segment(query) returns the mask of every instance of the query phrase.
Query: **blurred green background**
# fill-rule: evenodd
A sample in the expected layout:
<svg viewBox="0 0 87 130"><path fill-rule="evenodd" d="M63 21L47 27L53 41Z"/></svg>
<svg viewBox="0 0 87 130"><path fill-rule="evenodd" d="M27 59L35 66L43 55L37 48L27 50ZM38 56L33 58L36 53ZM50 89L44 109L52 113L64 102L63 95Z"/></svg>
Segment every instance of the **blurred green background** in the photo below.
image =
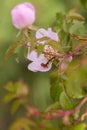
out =
<svg viewBox="0 0 87 130"><path fill-rule="evenodd" d="M42 111L52 102L50 98L50 88L49 77L49 73L35 73L28 71L27 67L28 63L28 61L21 55L20 59L18 63L16 62L15 55L13 55L6 60L5 57L5 53L9 46L17 41L16 36L16 35L18 31L17 29L13 27L11 20L11 16L10 14L11 10L15 5L19 3L26 2L25 0L3 0L1 1L0 2L0 100L1 104L0 109L0 130L7 130L10 122L13 120L12 116L10 113L10 105L2 105L2 98L5 93L3 87L7 82L12 81L17 81L21 79L22 80L29 86L30 90L30 95L31 103L38 107ZM35 25L39 27L43 27L46 28L52 25L52 24L55 19L56 12L68 12L70 9L75 8L85 16L86 20L87 18L87 12L83 7L81 4L80 0L27 0L28 3L28 1L35 5L36 11L36 20Z"/></svg>

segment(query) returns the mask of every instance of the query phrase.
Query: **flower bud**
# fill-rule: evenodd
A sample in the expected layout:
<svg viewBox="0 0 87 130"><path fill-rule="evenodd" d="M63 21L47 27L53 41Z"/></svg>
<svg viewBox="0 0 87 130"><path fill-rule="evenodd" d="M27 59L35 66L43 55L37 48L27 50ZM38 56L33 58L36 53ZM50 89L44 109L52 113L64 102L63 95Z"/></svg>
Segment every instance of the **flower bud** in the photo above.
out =
<svg viewBox="0 0 87 130"><path fill-rule="evenodd" d="M18 29L22 29L30 25L32 25L35 20L35 10L32 4L27 2L25 2L23 3L18 5L13 8L11 12L12 20L14 26Z"/></svg>

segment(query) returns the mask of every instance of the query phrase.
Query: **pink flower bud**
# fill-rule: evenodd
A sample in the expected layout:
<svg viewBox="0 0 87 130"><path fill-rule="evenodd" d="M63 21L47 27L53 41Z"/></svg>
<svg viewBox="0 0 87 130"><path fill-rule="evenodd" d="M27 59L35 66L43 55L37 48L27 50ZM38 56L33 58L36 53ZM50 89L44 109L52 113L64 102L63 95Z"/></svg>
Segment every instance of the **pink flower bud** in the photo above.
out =
<svg viewBox="0 0 87 130"><path fill-rule="evenodd" d="M69 63L72 61L73 57L72 56L68 56L68 58L67 56L63 62L62 62L60 67L62 71L63 70L67 69ZM60 61L62 60L61 58Z"/></svg>
<svg viewBox="0 0 87 130"><path fill-rule="evenodd" d="M30 25L32 25L35 20L35 10L32 4L27 2L20 4L14 7L11 12L12 20L14 26L18 29L22 29Z"/></svg>

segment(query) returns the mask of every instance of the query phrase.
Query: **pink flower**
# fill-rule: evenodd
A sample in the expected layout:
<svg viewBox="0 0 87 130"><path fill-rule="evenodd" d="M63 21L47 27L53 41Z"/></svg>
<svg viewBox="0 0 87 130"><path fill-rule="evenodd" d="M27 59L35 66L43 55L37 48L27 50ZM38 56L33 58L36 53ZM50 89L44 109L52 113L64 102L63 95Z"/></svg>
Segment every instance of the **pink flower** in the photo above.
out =
<svg viewBox="0 0 87 130"><path fill-rule="evenodd" d="M30 48L29 47L28 52L27 58L31 61L33 61L28 65L28 69L34 72L41 71L41 72L45 72L50 70L52 66L52 59L50 62L49 58L50 59L54 56L49 57L48 55L44 54L43 53L38 56L37 51L38 50L32 50L34 51L30 52ZM58 38L57 33L53 32L51 28L47 29L49 30L41 29L39 29L36 33L36 37L37 39L45 37L52 39L50 40L58 41ZM44 47L44 51L47 52L53 53L53 51L55 51L52 46L49 45L45 45ZM46 42L47 41L42 41L38 43L36 44L45 44Z"/></svg>
<svg viewBox="0 0 87 130"><path fill-rule="evenodd" d="M18 5L13 8L11 12L12 20L14 26L18 29L22 29L30 25L32 25L35 20L35 10L32 4L27 2L25 2L23 3Z"/></svg>
<svg viewBox="0 0 87 130"><path fill-rule="evenodd" d="M51 27L50 29L49 27L48 30L46 30L42 28L40 29L36 32L36 39L37 39L41 38L46 37L54 41L58 42L59 39L57 33L52 31ZM44 44L44 41L40 42L43 44Z"/></svg>
<svg viewBox="0 0 87 130"><path fill-rule="evenodd" d="M72 56L69 56L65 58L62 62L60 66L60 68L62 71L67 69L68 65L72 60ZM61 58L60 61L62 60Z"/></svg>

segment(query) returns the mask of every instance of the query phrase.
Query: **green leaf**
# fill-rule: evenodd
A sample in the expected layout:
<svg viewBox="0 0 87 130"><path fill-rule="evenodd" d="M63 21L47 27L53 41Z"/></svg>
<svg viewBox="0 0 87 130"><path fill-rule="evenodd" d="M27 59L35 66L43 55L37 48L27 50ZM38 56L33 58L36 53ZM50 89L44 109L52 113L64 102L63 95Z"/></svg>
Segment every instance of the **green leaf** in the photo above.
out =
<svg viewBox="0 0 87 130"><path fill-rule="evenodd" d="M18 99L14 101L11 107L11 113L13 114L17 111L21 104L20 99L19 101Z"/></svg>
<svg viewBox="0 0 87 130"><path fill-rule="evenodd" d="M65 32L64 30L61 30L60 34L60 38L63 40L61 40L63 51L64 52L66 53L72 50L72 40L70 34Z"/></svg>
<svg viewBox="0 0 87 130"><path fill-rule="evenodd" d="M54 47L54 48L58 50L58 52L64 53L62 52L64 52L60 42L55 42L53 41L48 44Z"/></svg>
<svg viewBox="0 0 87 130"><path fill-rule="evenodd" d="M61 38L63 40L65 38L66 34L67 33L63 30L65 29L61 29L61 31L59 33L60 40Z"/></svg>
<svg viewBox="0 0 87 130"><path fill-rule="evenodd" d="M63 29L66 33L67 36L67 32L68 33L70 28L73 24L73 21L71 19L69 22L65 22L63 26Z"/></svg>
<svg viewBox="0 0 87 130"><path fill-rule="evenodd" d="M32 127L31 126L35 127L36 125L33 121L26 118L20 118L18 119L11 125L10 130L19 130L20 128L24 130L31 130ZM30 129L30 127L31 127L31 128Z"/></svg>
<svg viewBox="0 0 87 130"><path fill-rule="evenodd" d="M51 88L50 91L51 96L54 101L58 101L61 93L62 91L62 83L61 85L58 78L58 74L57 71L55 72L53 72L50 77Z"/></svg>
<svg viewBox="0 0 87 130"><path fill-rule="evenodd" d="M3 102L6 103L10 102L12 100L16 97L15 93L9 93L3 98Z"/></svg>
<svg viewBox="0 0 87 130"><path fill-rule="evenodd" d="M14 92L14 89L13 84L14 83L10 82L4 87L7 91L12 92Z"/></svg>
<svg viewBox="0 0 87 130"><path fill-rule="evenodd" d="M36 44L37 43L33 42L31 43L30 44L30 51L34 50L36 46Z"/></svg>
<svg viewBox="0 0 87 130"><path fill-rule="evenodd" d="M14 53L18 54L20 51L22 46L17 46L14 51Z"/></svg>
<svg viewBox="0 0 87 130"><path fill-rule="evenodd" d="M67 96L65 92L62 92L60 96L60 105L61 105L63 109L69 109L73 108L73 105L71 101L68 96Z"/></svg>
<svg viewBox="0 0 87 130"><path fill-rule="evenodd" d="M28 89L27 85L22 82L23 81L19 81L15 83L9 82L11 83L9 83L4 87L8 92L3 99L4 102L7 103L16 98L21 98L27 96L29 91L28 90ZM17 107L19 105L18 102L16 102L17 104L16 103ZM15 109L16 109L16 108L15 107ZM13 109L13 111L14 111L14 110Z"/></svg>
<svg viewBox="0 0 87 130"><path fill-rule="evenodd" d="M39 56L42 52L44 48L44 45L43 44L39 44L37 48L37 52Z"/></svg>
<svg viewBox="0 0 87 130"><path fill-rule="evenodd" d="M78 124L71 127L70 130L86 130L85 127L86 129L86 124L84 123L80 123L82 124Z"/></svg>
<svg viewBox="0 0 87 130"><path fill-rule="evenodd" d="M67 19L71 19L81 21L85 20L84 19L84 17L78 13L74 12L70 12L67 17Z"/></svg>
<svg viewBox="0 0 87 130"><path fill-rule="evenodd" d="M52 104L46 109L47 111L60 108L60 104L57 102L56 102Z"/></svg>
<svg viewBox="0 0 87 130"><path fill-rule="evenodd" d="M83 24L85 23L83 22L75 21L73 25L70 27L69 32L72 34L77 34L82 35L82 32L83 34L85 30L83 29L85 29Z"/></svg>
<svg viewBox="0 0 87 130"><path fill-rule="evenodd" d="M17 82L15 83L9 82L9 84L8 82L4 88L8 91L14 93L16 93L17 92L20 85L19 83L21 82Z"/></svg>
<svg viewBox="0 0 87 130"><path fill-rule="evenodd" d="M14 53L16 48L21 45L20 41L18 44L18 42L16 43L11 45L8 49L5 55L6 60L10 55L12 55Z"/></svg>
<svg viewBox="0 0 87 130"><path fill-rule="evenodd" d="M82 87L83 87L85 79L84 74L79 67L78 69L74 70L70 69L69 68L67 72L68 76L67 74L66 86L66 90L69 96L76 99L79 99L85 96L85 94Z"/></svg>
<svg viewBox="0 0 87 130"><path fill-rule="evenodd" d="M55 23L58 29L59 27L61 29L63 25L63 20L64 22L65 15L60 13L57 13L56 16L56 21Z"/></svg>

